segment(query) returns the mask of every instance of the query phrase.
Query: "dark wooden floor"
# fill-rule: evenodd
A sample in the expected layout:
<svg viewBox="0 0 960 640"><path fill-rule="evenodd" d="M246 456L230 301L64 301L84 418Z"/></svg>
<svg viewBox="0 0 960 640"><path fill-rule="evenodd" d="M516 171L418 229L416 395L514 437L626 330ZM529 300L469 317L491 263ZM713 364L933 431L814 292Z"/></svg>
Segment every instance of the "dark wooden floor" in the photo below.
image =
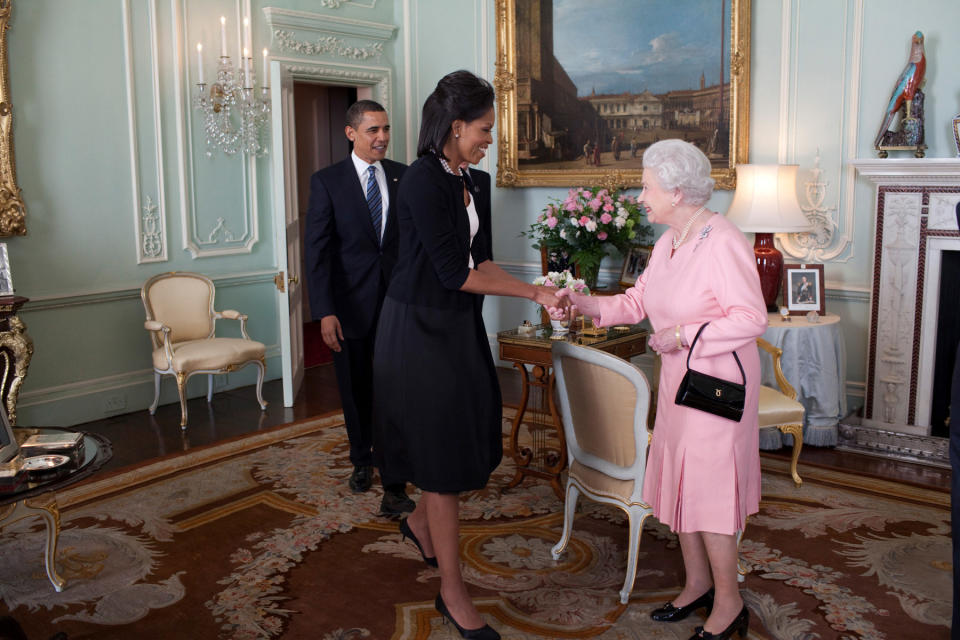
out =
<svg viewBox="0 0 960 640"><path fill-rule="evenodd" d="M188 449L217 442L255 431L339 410L340 402L332 363L307 369L303 385L296 397L293 407L283 408L281 381L275 380L264 384L263 395L269 405L266 411L259 411L253 386L216 393L210 406L203 397L188 401L189 423L186 431L179 428L179 403L160 406L153 417L145 410L78 425L76 429L98 433L108 438L113 445L113 457L103 469L114 470ZM865 475L950 491L950 470L895 461L889 459L808 446L803 449L800 460L800 474L807 464L858 472ZM520 398L520 380L516 370L498 368L505 405L518 405ZM789 458L790 450L786 447L780 451L763 454Z"/></svg>

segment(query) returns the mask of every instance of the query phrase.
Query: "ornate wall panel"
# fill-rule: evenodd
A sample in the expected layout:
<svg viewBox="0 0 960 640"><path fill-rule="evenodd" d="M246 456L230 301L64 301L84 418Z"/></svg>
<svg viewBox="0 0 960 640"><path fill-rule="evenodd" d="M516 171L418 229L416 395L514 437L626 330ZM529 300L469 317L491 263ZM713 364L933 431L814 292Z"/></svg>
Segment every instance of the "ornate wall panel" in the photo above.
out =
<svg viewBox="0 0 960 640"><path fill-rule="evenodd" d="M123 0L124 49L128 108L129 147L133 201L131 207L135 233L135 249L138 263L162 262L168 260L167 247L165 185L163 158L158 33L157 7L156 0L151 0L147 3Z"/></svg>
<svg viewBox="0 0 960 640"><path fill-rule="evenodd" d="M257 159L243 154L229 156L207 153L202 121L191 106L197 80L195 45L199 41L212 50L217 43L214 27L220 13L199 13L201 7L185 0L170 0L175 40L173 61L177 110L179 172L181 184L181 206L183 247L195 258L250 253L259 239L259 213L257 183ZM227 5L231 10L226 12L228 53L234 62L241 58L243 17L250 16L250 0L235 0ZM213 56L209 56L207 73L212 73ZM253 43L253 51L259 51L260 43ZM231 185L227 190L221 185ZM212 184L220 187L212 190Z"/></svg>

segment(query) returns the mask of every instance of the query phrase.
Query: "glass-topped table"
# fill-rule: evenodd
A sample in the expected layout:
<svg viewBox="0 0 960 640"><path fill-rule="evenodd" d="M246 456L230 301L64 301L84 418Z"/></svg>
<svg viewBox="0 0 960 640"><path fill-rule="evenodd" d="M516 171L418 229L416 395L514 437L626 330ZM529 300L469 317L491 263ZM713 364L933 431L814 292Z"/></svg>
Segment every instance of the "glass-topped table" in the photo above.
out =
<svg viewBox="0 0 960 640"><path fill-rule="evenodd" d="M110 442L102 436L84 432L83 437L83 457L73 466L67 466L55 473L49 473L37 478L29 478L16 488L0 491L0 530L9 524L28 517L39 516L44 520L47 531L47 541L45 553L46 572L57 593L63 590L66 582L56 573L55 560L60 524L60 514L56 499L56 491L89 476L112 457L112 448ZM31 435L64 433L72 430L48 427L50 428L13 428L18 442L22 443Z"/></svg>
<svg viewBox="0 0 960 640"><path fill-rule="evenodd" d="M549 324L534 328L533 335L520 335L519 327L497 333L500 359L512 362L520 372L522 385L521 401L512 423L508 453L516 463L516 473L506 488L517 486L527 475L547 479L559 498L563 500L563 488L560 482L560 475L567 465L567 454L563 429L555 404L551 349L554 342L560 340L599 349L627 360L646 351L647 329L639 325L625 325L608 328L595 336L573 331L562 337L555 335Z"/></svg>

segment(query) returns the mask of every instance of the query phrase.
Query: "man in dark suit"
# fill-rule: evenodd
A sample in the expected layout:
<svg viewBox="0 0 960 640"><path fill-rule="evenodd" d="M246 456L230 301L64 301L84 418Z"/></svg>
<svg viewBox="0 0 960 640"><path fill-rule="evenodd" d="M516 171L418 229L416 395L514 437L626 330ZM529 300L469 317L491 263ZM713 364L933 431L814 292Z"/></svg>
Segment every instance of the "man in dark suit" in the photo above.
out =
<svg viewBox="0 0 960 640"><path fill-rule="evenodd" d="M371 486L375 461L372 443L372 362L377 319L398 254L398 229L394 208L398 184L407 165L384 159L391 135L388 116L381 104L361 99L347 110L345 134L354 144L351 156L312 175L305 243L310 302L313 319L320 321L323 339L332 351L350 446L350 459L354 467L348 484L354 492L366 492ZM396 515L413 510L415 505L406 494L405 483L380 476L384 486L381 514Z"/></svg>

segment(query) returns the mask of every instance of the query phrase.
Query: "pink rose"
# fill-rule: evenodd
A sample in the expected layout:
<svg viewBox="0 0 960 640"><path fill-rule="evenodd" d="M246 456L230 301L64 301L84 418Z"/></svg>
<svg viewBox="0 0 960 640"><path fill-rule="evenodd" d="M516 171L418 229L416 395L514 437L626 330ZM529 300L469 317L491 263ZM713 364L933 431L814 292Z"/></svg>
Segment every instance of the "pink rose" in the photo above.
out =
<svg viewBox="0 0 960 640"><path fill-rule="evenodd" d="M600 216L600 220L602 224L607 224L613 220L613 217L608 213L604 213ZM549 223L549 218L548 220L548 225Z"/></svg>
<svg viewBox="0 0 960 640"><path fill-rule="evenodd" d="M577 210L577 202L571 199L569 199L564 202L564 209L568 211L573 211Z"/></svg>
<svg viewBox="0 0 960 640"><path fill-rule="evenodd" d="M590 221L590 218L587 216L581 216L579 220L579 224L583 226L587 225Z"/></svg>
<svg viewBox="0 0 960 640"><path fill-rule="evenodd" d="M602 205L602 201L598 198L592 200L588 203L589 207L595 212L599 210Z"/></svg>
<svg viewBox="0 0 960 640"><path fill-rule="evenodd" d="M603 211L608 212L612 211L614 210L614 206L610 203L605 203L602 208L603 208Z"/></svg>
<svg viewBox="0 0 960 640"><path fill-rule="evenodd" d="M548 278L544 280L543 286L548 287L555 287L556 285Z"/></svg>
<svg viewBox="0 0 960 640"><path fill-rule="evenodd" d="M585 189L582 193L583 197L588 200L592 198L593 196L591 192Z"/></svg>
<svg viewBox="0 0 960 640"><path fill-rule="evenodd" d="M605 240L608 236L608 235L605 231L600 231L597 235L598 239L602 241L603 240Z"/></svg>
<svg viewBox="0 0 960 640"><path fill-rule="evenodd" d="M559 220L555 217L551 216L552 217L547 218L546 223L549 228L552 229L557 225L558 221Z"/></svg>

